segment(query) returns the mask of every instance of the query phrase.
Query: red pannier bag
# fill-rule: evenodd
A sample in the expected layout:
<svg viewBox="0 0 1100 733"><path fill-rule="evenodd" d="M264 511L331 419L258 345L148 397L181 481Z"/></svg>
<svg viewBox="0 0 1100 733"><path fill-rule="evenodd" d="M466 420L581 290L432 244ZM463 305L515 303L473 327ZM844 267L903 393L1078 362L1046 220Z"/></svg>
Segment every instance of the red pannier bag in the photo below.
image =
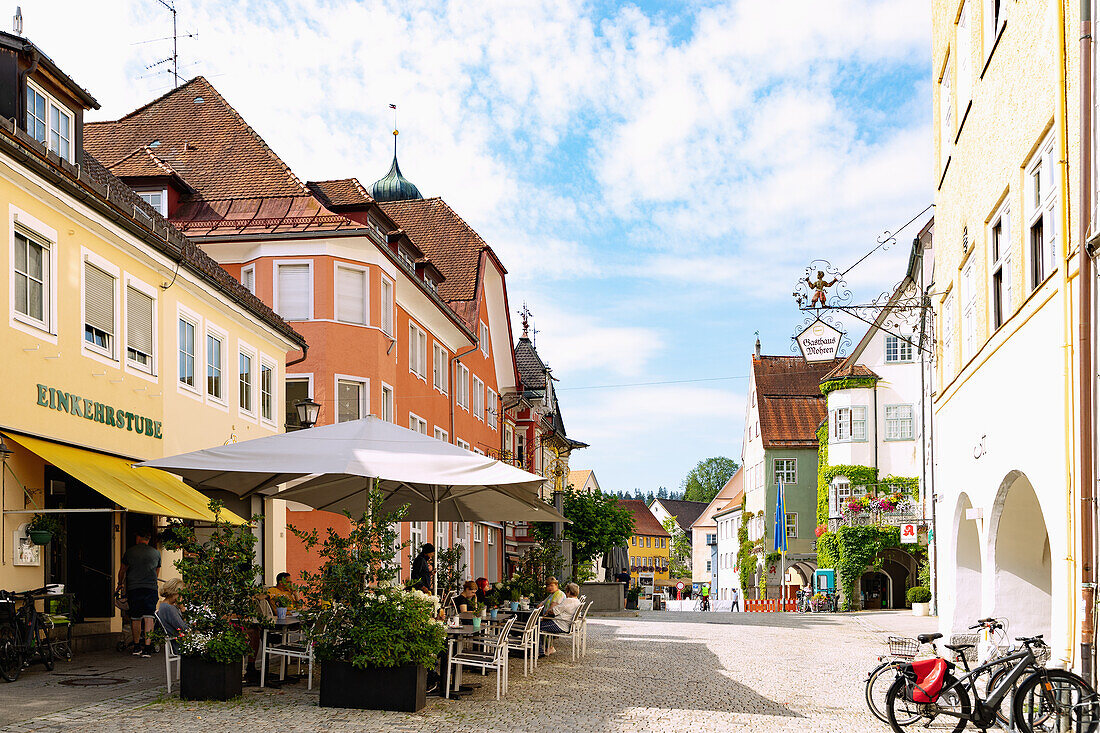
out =
<svg viewBox="0 0 1100 733"><path fill-rule="evenodd" d="M948 662L941 658L931 658L912 662L906 671L910 682L908 686L909 696L913 702L922 703L936 702L940 694L948 667Z"/></svg>

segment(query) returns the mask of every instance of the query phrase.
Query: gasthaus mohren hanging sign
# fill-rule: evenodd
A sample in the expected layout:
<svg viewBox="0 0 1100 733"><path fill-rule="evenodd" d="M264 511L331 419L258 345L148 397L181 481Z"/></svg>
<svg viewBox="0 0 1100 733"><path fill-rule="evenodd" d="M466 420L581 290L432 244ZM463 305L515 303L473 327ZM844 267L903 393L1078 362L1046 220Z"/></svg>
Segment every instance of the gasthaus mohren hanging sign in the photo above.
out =
<svg viewBox="0 0 1100 733"><path fill-rule="evenodd" d="M804 358L808 362L821 362L833 360L837 355L844 334L835 328L821 320L817 319L799 333L795 338Z"/></svg>

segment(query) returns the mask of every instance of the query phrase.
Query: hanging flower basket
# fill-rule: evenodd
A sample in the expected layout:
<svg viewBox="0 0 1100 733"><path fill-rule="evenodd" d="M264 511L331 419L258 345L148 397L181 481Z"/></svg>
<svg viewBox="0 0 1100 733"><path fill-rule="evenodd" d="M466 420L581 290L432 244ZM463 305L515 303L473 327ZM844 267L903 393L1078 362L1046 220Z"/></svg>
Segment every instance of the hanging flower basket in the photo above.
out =
<svg viewBox="0 0 1100 733"><path fill-rule="evenodd" d="M32 543L39 546L49 545L53 538L53 532L46 530L31 530L27 532Z"/></svg>

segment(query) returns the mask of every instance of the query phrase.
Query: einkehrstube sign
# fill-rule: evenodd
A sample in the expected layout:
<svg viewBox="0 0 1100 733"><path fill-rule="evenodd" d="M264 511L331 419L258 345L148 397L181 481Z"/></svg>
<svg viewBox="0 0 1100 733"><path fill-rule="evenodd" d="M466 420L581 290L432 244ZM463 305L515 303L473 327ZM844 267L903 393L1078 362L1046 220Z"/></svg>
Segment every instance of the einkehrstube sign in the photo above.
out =
<svg viewBox="0 0 1100 733"><path fill-rule="evenodd" d="M39 384L37 388L37 405L50 409L61 411L76 417L135 433L141 434L158 439L162 439L162 423L123 409L84 398L78 395Z"/></svg>
<svg viewBox="0 0 1100 733"><path fill-rule="evenodd" d="M818 318L795 337L797 343L805 360L810 363L830 361L836 358L844 334Z"/></svg>

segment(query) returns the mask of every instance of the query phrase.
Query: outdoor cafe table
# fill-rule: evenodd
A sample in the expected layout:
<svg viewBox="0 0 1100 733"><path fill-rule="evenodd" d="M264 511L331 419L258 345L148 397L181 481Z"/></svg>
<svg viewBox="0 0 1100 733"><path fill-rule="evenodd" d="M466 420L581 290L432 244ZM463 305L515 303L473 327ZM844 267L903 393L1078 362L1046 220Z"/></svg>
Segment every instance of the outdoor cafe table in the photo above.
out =
<svg viewBox="0 0 1100 733"><path fill-rule="evenodd" d="M262 639L260 650L261 660L260 683L262 689L265 685L268 639L268 634L278 634L284 642L286 633L300 628L301 622L296 614L282 619L275 618L267 620L263 627ZM284 658L281 663L280 670L280 680L285 678L287 660Z"/></svg>
<svg viewBox="0 0 1100 733"><path fill-rule="evenodd" d="M451 659L456 652L456 641L459 646L457 651L461 652L461 646L468 637L481 636L484 632L484 627L475 630L471 624L457 627L446 626L447 640L447 653L445 661L445 696L449 697L451 689ZM453 691L458 693L461 682L461 668L457 668L455 676ZM472 614L459 614L469 616L472 620Z"/></svg>

